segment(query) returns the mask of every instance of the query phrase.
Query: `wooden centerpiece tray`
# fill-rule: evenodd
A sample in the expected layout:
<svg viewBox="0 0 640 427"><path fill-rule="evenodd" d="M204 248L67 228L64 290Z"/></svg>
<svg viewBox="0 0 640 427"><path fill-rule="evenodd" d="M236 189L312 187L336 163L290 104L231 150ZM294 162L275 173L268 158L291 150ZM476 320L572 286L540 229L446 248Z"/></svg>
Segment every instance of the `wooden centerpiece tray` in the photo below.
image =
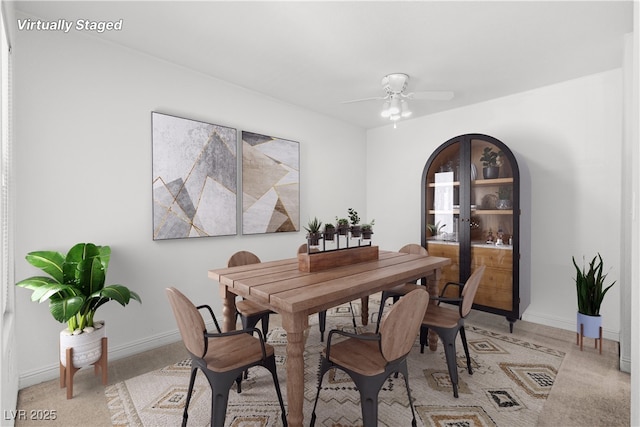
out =
<svg viewBox="0 0 640 427"><path fill-rule="evenodd" d="M378 246L361 246L328 251L323 251L297 254L299 271L309 272L313 272L364 262L378 260L379 251Z"/></svg>

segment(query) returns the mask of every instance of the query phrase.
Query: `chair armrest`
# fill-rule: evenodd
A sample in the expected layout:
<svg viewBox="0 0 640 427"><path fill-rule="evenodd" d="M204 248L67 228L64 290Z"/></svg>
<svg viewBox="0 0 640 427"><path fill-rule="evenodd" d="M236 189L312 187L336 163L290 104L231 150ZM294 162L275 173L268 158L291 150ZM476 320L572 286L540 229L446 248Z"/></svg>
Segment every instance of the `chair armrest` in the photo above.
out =
<svg viewBox="0 0 640 427"><path fill-rule="evenodd" d="M366 341L376 341L381 342L381 336L379 333L375 334L364 334L358 335L360 334L351 333L335 329L334 329L329 332L327 340L326 355L326 359L329 360L330 354L331 343L333 335L335 334L343 336L350 338L355 339Z"/></svg>
<svg viewBox="0 0 640 427"><path fill-rule="evenodd" d="M252 335L256 332L260 342L262 353L263 360L266 359L266 354L265 341L261 331L256 328L246 328L248 329L243 329L225 332L215 333L211 333L205 332L204 335L205 338L216 338L232 336L244 334L248 334Z"/></svg>
<svg viewBox="0 0 640 427"><path fill-rule="evenodd" d="M458 295L461 296L465 283L457 282L447 282L444 286L440 294L440 296L443 296L445 293L448 286L450 285L459 286Z"/></svg>
<svg viewBox="0 0 640 427"><path fill-rule="evenodd" d="M213 312L213 311L209 305L200 305L196 307L198 310L203 309L207 309L213 321L218 332L219 333L221 333L221 329L217 321L216 317Z"/></svg>
<svg viewBox="0 0 640 427"><path fill-rule="evenodd" d="M462 302L463 300L463 298L457 298L439 297L433 297L432 300L438 301L438 303L442 302L449 303Z"/></svg>

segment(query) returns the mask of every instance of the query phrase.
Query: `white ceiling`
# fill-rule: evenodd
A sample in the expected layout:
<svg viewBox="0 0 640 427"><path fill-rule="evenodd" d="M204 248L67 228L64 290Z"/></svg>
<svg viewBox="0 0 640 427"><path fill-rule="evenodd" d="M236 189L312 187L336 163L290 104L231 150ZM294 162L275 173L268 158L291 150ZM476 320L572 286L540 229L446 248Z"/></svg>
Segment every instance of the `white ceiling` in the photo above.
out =
<svg viewBox="0 0 640 427"><path fill-rule="evenodd" d="M341 105L341 101L385 95L379 82L384 75L395 72L410 74L409 91L450 90L457 94L452 101L411 101L415 117L479 102L622 66L623 34L633 32L633 1L440 1L314 2L112 1L108 2L86 1L21 1L14 4L16 10L28 14L32 19L67 20L87 19L99 21L123 20L123 31L95 34L111 41L199 71L250 90L366 128L381 126L390 123L380 116L381 100Z"/></svg>

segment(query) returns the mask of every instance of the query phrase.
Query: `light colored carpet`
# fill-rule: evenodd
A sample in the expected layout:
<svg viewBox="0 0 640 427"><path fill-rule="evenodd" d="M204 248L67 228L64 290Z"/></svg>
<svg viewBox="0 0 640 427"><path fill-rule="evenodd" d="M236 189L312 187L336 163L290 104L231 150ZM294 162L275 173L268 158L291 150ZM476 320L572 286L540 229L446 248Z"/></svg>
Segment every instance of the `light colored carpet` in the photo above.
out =
<svg viewBox="0 0 640 427"><path fill-rule="evenodd" d="M460 339L457 343L460 398L454 399L441 343L435 353L427 349L421 355L417 341L408 360L410 384L419 426L463 425L468 426L535 426L553 385L565 352L519 338L505 331L492 330L468 323L466 327L474 374L468 374ZM188 385L190 366L187 360L108 386L105 391L113 425L122 426L180 425ZM248 379L243 381L241 395L232 390L225 425L237 427L281 426L278 404L269 373L261 368L252 368ZM361 412L358 393L348 376L339 371L330 371L325 376L317 411L317 426L361 426ZM379 396L379 425L392 427L411 425L411 416L403 378L389 378ZM320 341L314 315L305 351L305 394L304 410L305 422L309 422L317 387L317 377L320 350L325 346ZM195 390L189 409L189 426L209 426L211 393L203 373L198 373ZM286 335L282 328L274 328L267 339L276 349L279 378L286 402L286 384L285 357ZM327 328L353 329L348 305L328 311ZM357 319L360 307L354 303ZM376 312L374 301L369 312Z"/></svg>
<svg viewBox="0 0 640 427"><path fill-rule="evenodd" d="M537 427L571 427L630 426L630 375L619 371L619 345L616 341L605 340L602 354L593 348L593 343L588 343L582 352L576 344L575 332L560 329L524 321L517 321L512 336L524 341L536 343L560 350L566 353L549 396L538 419ZM94 374L93 369L82 369L75 375L73 399L66 400L66 390L60 388L58 378L21 389L18 395L17 409L27 414L44 410L56 410L56 419L45 422L26 416L15 419L15 427L43 426L80 427L94 426L103 427L112 425L111 415L100 378ZM183 342L176 342L121 359L109 359L109 382L113 384L168 366L187 357ZM504 317L473 310L467 323L484 329L508 334L509 326ZM274 328L280 324L280 316L273 314L270 319ZM350 323L350 319L345 319L345 323Z"/></svg>

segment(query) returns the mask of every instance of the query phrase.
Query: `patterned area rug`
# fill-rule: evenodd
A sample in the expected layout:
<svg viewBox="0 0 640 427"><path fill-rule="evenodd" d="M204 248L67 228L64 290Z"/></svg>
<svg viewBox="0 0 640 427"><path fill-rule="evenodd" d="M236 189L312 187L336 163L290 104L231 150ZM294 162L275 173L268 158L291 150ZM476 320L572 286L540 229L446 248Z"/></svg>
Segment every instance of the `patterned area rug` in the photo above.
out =
<svg viewBox="0 0 640 427"><path fill-rule="evenodd" d="M535 426L563 358L563 352L521 340L514 334L485 330L467 323L466 328L474 374L468 375L463 349L458 338L459 399L454 399L441 343L435 353L427 349L421 355L417 339L408 361L410 386L416 409L418 426ZM188 386L190 361L184 361L107 387L105 393L114 426L151 426L180 425ZM280 411L269 372L261 368L251 368L248 379L243 381L241 394L235 393L235 384L230 396L225 425L236 427L256 427L281 426ZM326 427L353 427L362 425L359 395L349 377L341 371L331 371L326 374L318 405L316 425ZM379 426L411 426L411 415L403 379L391 376L379 394ZM313 315L305 352L305 394L304 411L305 423L309 422L317 388L317 376L320 352L324 345L320 342L316 316ZM189 408L189 426L210 426L211 393L204 374L198 373L195 389ZM279 379L286 403L286 332L277 327L269 333L268 340L276 349ZM346 305L328 311L327 329L336 328L353 331L351 307ZM372 320L367 328L358 327L358 332L375 330L377 303L372 298L370 310ZM359 304L352 303L359 324Z"/></svg>

